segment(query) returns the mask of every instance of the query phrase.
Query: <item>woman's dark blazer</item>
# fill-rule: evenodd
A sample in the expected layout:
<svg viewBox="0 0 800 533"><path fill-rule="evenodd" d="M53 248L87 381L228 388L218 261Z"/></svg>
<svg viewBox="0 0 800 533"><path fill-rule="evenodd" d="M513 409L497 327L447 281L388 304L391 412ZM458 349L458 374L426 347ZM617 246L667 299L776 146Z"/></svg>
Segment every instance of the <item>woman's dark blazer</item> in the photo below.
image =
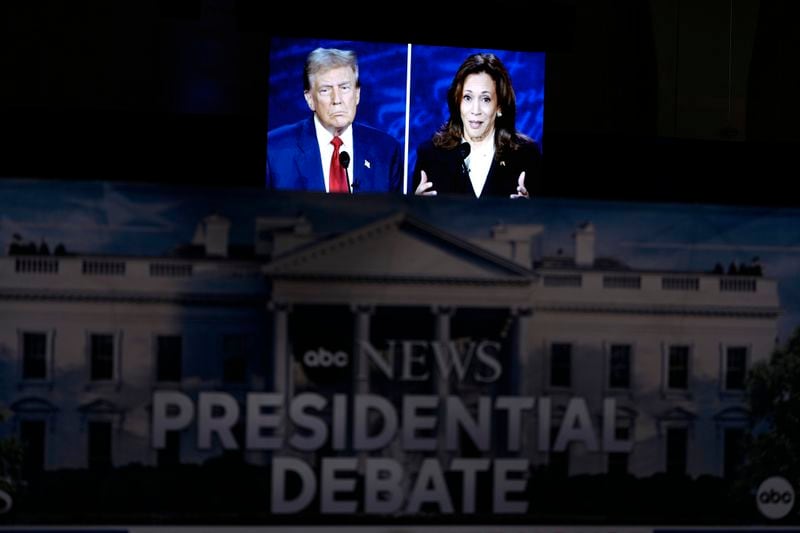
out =
<svg viewBox="0 0 800 533"><path fill-rule="evenodd" d="M460 148L448 149L435 147L430 139L417 148L417 158L413 174L414 192L421 181L421 171L425 170L428 181L434 184L429 190L436 190L438 195L448 194L475 195ZM526 171L525 186L532 196L540 179L541 169L541 155L536 142L527 142L519 146L518 150L508 153L499 160L496 153L489 171L481 198L488 196L508 197L516 192L519 176L522 171Z"/></svg>

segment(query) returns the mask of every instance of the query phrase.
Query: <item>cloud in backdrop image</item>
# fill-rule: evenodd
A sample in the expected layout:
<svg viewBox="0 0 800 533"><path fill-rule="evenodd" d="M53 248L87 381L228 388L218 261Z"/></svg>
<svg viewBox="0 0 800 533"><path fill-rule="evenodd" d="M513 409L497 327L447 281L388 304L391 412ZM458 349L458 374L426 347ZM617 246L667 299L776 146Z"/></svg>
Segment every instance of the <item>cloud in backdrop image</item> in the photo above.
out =
<svg viewBox="0 0 800 533"><path fill-rule="evenodd" d="M407 189L409 194L413 194L412 171L415 167L417 147L430 138L449 117L447 93L454 76L465 59L474 53L491 53L496 55L508 69L516 97L516 130L535 140L542 152L544 109L545 52L538 52L418 45L412 47L410 90L409 129L409 154L407 168Z"/></svg>
<svg viewBox="0 0 800 533"><path fill-rule="evenodd" d="M353 124L367 126L380 131L352 129L350 177L354 184L361 181L363 188L353 187L352 192L381 192L388 189L377 182L370 188L366 173L379 171L390 164L402 181L405 138L407 68L408 48L407 44L367 42L305 38L275 38L270 42L268 98L268 129L270 133L267 144L268 164L267 187L272 188L325 191L321 179L323 175L321 160L311 156L307 147L316 148L313 125L304 127L293 146L287 147L285 142L279 143L274 133L276 129L301 122L311 117L312 113L304 95L304 68L309 53L318 48L351 51L357 55L359 95L355 97L356 109ZM386 161L385 151L374 153L378 149L376 135L384 145L390 143L380 132L384 133L399 143L399 148L390 155L392 159L396 155L397 161ZM270 181L269 172L275 173L274 165L280 165L283 172L296 172L300 174L298 179L284 179L276 185L274 174ZM347 107L354 105L344 97L337 105ZM298 144L306 156L297 156L295 148ZM321 108L325 101L319 100L317 109ZM287 161L288 154L292 155L295 161ZM397 186L402 193L402 182ZM344 133L343 138L347 140L348 134Z"/></svg>

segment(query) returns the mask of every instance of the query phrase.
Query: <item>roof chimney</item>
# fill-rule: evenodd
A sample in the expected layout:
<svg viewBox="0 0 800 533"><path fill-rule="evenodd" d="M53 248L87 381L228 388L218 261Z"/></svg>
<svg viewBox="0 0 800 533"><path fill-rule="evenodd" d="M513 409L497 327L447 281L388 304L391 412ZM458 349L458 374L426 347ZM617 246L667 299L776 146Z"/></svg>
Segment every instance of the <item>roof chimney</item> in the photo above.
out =
<svg viewBox="0 0 800 533"><path fill-rule="evenodd" d="M531 268L534 258L539 254L539 244L538 240L543 231L543 226L534 224L496 224L491 229L491 237L487 239L473 239L475 243L497 254L505 257L526 268Z"/></svg>
<svg viewBox="0 0 800 533"><path fill-rule="evenodd" d="M231 222L227 218L214 214L203 219L198 225L192 243L199 245L204 245L206 256L223 257L227 257L228 253L229 233Z"/></svg>
<svg viewBox="0 0 800 533"><path fill-rule="evenodd" d="M578 267L589 267L593 266L595 259L595 227L589 222L583 222L577 229L573 235L575 243L575 262Z"/></svg>
<svg viewBox="0 0 800 533"><path fill-rule="evenodd" d="M255 247L256 255L263 257L275 257L309 242L314 238L310 221L303 216L295 217L256 217L256 238Z"/></svg>

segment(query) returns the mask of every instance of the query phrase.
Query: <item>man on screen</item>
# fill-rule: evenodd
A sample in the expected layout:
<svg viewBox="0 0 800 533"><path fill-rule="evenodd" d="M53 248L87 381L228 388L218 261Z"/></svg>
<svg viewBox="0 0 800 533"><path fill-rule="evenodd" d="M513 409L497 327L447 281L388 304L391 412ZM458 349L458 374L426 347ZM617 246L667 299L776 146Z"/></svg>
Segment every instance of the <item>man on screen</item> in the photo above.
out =
<svg viewBox="0 0 800 533"><path fill-rule="evenodd" d="M393 137L372 127L353 122L360 99L359 69L356 55L353 51L317 48L307 56L304 73L304 97L312 114L302 121L277 128L269 132L267 146L267 187L271 189L314 191L337 193L402 192L403 162L400 145Z"/></svg>

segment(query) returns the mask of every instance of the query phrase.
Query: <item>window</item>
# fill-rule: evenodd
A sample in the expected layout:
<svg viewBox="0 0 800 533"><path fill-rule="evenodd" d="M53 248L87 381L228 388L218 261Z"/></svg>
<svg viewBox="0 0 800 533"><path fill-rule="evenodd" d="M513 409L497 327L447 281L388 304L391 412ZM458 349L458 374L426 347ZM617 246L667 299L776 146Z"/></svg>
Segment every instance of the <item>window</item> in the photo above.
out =
<svg viewBox="0 0 800 533"><path fill-rule="evenodd" d="M571 354L572 348L571 344L565 343L554 343L551 345L550 372L550 385L553 387L571 387Z"/></svg>
<svg viewBox="0 0 800 533"><path fill-rule="evenodd" d="M667 365L667 389L688 390L689 370L690 347L686 345L674 345L669 347Z"/></svg>
<svg viewBox="0 0 800 533"><path fill-rule="evenodd" d="M631 385L631 357L632 347L628 344L611 344L609 350L609 356L608 387L612 389L629 389Z"/></svg>
<svg viewBox="0 0 800 533"><path fill-rule="evenodd" d="M249 349L248 336L237 334L229 334L223 336L223 380L225 383L244 384L247 380L247 362Z"/></svg>
<svg viewBox="0 0 800 533"><path fill-rule="evenodd" d="M161 382L166 381L179 382L182 378L182 340L180 336L172 335L163 335L156 338L156 379Z"/></svg>
<svg viewBox="0 0 800 533"><path fill-rule="evenodd" d="M46 380L48 377L48 367L47 334L40 332L23 332L21 337L22 347L22 380Z"/></svg>
<svg viewBox="0 0 800 533"><path fill-rule="evenodd" d="M607 472L611 475L623 475L628 473L629 453L623 452L609 452L608 457ZM630 438L630 428L627 426L617 426L615 429L615 436L617 440L626 440Z"/></svg>
<svg viewBox="0 0 800 533"><path fill-rule="evenodd" d="M673 427L667 428L666 437L666 473L674 475L685 475L687 471L688 437L688 429L685 427Z"/></svg>
<svg viewBox="0 0 800 533"><path fill-rule="evenodd" d="M733 428L729 427L724 430L724 451L723 476L727 479L734 479L745 459L744 448L745 431L741 428Z"/></svg>
<svg viewBox="0 0 800 533"><path fill-rule="evenodd" d="M742 346L727 347L725 351L724 364L724 384L725 390L732 391L744 391L747 372L747 348Z"/></svg>
<svg viewBox="0 0 800 533"><path fill-rule="evenodd" d="M88 427L88 467L91 469L103 469L112 467L112 422L108 421L90 421Z"/></svg>
<svg viewBox="0 0 800 533"><path fill-rule="evenodd" d="M114 336L110 334L89 334L90 381L109 381L114 379Z"/></svg>
<svg viewBox="0 0 800 533"><path fill-rule="evenodd" d="M45 463L46 437L46 424L44 420L22 420L20 423L20 441L25 452L23 456L22 473L24 479L28 480L35 476L44 470Z"/></svg>

